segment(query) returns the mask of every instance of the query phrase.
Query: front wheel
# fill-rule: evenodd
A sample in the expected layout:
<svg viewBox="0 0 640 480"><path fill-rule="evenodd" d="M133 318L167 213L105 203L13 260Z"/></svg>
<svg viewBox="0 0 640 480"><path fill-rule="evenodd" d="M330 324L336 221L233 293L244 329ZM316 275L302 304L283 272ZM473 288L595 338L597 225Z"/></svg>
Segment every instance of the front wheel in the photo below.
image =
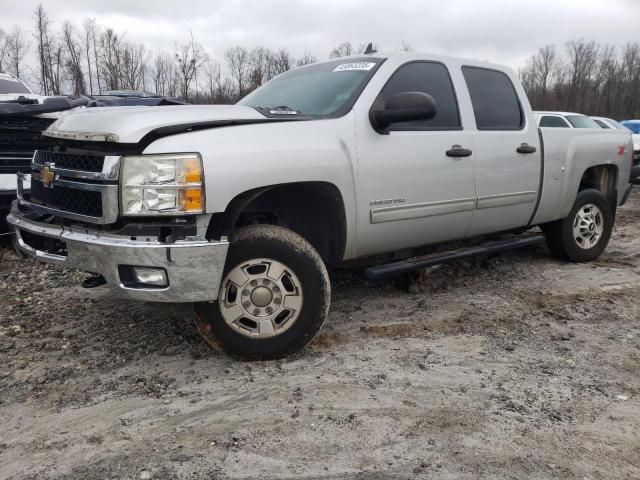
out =
<svg viewBox="0 0 640 480"><path fill-rule="evenodd" d="M321 327L328 313L330 301L330 285L327 270L320 256L307 241L292 231L272 225L254 225L239 229L232 238L217 301L210 303L200 303L195 305L198 330L211 345L231 355L246 359L270 359L282 357L301 349L313 339Z"/></svg>
<svg viewBox="0 0 640 480"><path fill-rule="evenodd" d="M606 198L600 191L593 189L586 189L579 192L573 207L568 217L543 226L547 244L553 255L559 258L575 262L585 262L594 260L599 257L606 247L610 239L614 222L614 210Z"/></svg>

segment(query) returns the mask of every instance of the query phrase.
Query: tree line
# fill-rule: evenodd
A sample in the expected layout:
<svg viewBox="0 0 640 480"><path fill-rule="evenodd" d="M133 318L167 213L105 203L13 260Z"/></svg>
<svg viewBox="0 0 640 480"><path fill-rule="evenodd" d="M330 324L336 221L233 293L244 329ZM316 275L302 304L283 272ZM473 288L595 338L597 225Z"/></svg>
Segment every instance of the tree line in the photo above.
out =
<svg viewBox="0 0 640 480"><path fill-rule="evenodd" d="M539 110L555 110L577 112L589 115L610 117L619 120L640 118L640 43L634 42L620 47L583 40L574 40L566 43L562 49L552 45L544 46L531 56L526 65L520 72L520 77L534 109Z"/></svg>
<svg viewBox="0 0 640 480"><path fill-rule="evenodd" d="M34 11L32 31L26 31L17 25L7 32L0 29L0 71L32 79L44 95L77 94L102 94L111 90L145 90L156 94L182 98L193 103L233 103L275 76L292 68L316 62L316 56L309 51L296 58L285 47L275 50L259 46L252 48L234 46L226 49L220 59L215 59L192 36L169 51L150 51L142 44L129 41L126 36L112 28L99 25L94 19L86 18L80 25L67 21L56 28L43 7L39 4ZM591 115L600 115L620 119L640 117L640 43L636 42L617 47L584 40L574 40L559 48L555 45L544 46L531 56L519 74L534 109L575 111ZM355 46L345 41L329 51L329 57L334 58L364 52L365 44ZM399 50L411 51L412 47L403 41ZM27 60L29 51L37 64L30 64Z"/></svg>
<svg viewBox="0 0 640 480"><path fill-rule="evenodd" d="M126 36L112 28L99 25L94 19L86 18L80 25L67 21L56 29L46 11L40 3L33 12L33 31L27 32L17 25L7 32L0 29L0 71L32 79L43 95L82 94L95 95L114 90L143 90L162 95L182 98L193 103L233 103L275 76L292 68L316 62L317 58L310 51L296 58L285 48L274 50L260 46L249 49L243 46L234 46L225 50L221 59L214 59L192 36L183 43L176 44L172 51L150 51L142 44L129 41ZM348 41L332 49L329 55L334 58L364 51L365 46L354 47ZM38 64L29 64L27 55L29 51ZM402 49L408 49L408 45L403 42Z"/></svg>

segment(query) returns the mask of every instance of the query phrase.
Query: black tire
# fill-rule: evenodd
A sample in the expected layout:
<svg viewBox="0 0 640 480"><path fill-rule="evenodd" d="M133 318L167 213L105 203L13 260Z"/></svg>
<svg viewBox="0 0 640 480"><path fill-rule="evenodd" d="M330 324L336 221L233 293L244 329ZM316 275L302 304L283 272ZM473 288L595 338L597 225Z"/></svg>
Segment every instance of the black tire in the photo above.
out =
<svg viewBox="0 0 640 480"><path fill-rule="evenodd" d="M559 259L575 262L586 262L596 260L605 249L610 239L613 227L615 215L615 210L607 199L599 190L591 189L585 189L578 192L576 200L570 213L565 219L556 221L543 226L547 245L552 254ZM573 229L577 214L581 209L589 204L594 205L600 210L603 230L596 243L591 248L583 248L575 237Z"/></svg>
<svg viewBox="0 0 640 480"><path fill-rule="evenodd" d="M234 357L248 360L281 358L301 349L311 342L322 326L327 316L330 303L330 283L326 268L319 254L304 238L285 228L269 225L252 225L237 230L232 237L223 275L220 295L224 295L227 274L235 268L254 259L266 259L279 262L287 267L295 276L301 287L301 307L297 316L290 326L280 334L267 338L251 338L240 333L226 322L221 312L220 300L213 302L199 303L195 305L198 328L205 339L214 347Z"/></svg>

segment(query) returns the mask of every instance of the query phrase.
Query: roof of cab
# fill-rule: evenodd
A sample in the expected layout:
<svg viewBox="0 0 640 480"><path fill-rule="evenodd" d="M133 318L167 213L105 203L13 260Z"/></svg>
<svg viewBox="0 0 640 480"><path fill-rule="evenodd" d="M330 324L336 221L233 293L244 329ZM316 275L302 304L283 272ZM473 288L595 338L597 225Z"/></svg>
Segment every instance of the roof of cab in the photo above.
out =
<svg viewBox="0 0 640 480"><path fill-rule="evenodd" d="M467 65L475 67L482 67L502 71L508 71L513 72L512 68L506 65L493 63L482 60L461 57L441 55L425 52L379 52L367 53L354 54L349 56L328 59L317 63L323 63L343 60L347 62L357 60L361 61L366 58L383 59L395 59L408 61L419 60L433 61L445 63L451 63ZM304 68L315 64L310 64L298 68Z"/></svg>

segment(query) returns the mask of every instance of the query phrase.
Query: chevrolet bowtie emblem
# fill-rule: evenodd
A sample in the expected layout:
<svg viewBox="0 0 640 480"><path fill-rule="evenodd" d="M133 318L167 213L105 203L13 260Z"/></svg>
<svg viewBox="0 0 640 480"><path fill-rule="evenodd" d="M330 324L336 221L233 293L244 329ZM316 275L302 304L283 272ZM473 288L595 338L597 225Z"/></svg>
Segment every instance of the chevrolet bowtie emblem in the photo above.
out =
<svg viewBox="0 0 640 480"><path fill-rule="evenodd" d="M44 186L48 188L53 188L53 183L55 180L55 171L53 170L54 166L53 164L45 164L45 166L40 170L40 174L41 180Z"/></svg>

